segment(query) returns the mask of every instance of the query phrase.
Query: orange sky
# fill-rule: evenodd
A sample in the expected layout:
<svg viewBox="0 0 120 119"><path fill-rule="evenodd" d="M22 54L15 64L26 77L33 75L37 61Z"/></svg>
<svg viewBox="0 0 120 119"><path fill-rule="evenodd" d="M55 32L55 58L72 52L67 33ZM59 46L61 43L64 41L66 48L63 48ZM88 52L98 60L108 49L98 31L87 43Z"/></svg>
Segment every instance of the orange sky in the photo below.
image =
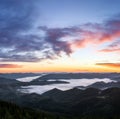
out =
<svg viewBox="0 0 120 119"><path fill-rule="evenodd" d="M35 64L23 65L23 67L20 63L20 65L16 66L18 65L1 68L0 67L0 72L3 73L19 72L120 72L120 70L119 66L120 64L98 64L93 65L89 66L79 66L81 65L77 66L73 65L69 66L69 64L64 66L62 64L61 66L52 64L42 65L44 64Z"/></svg>
<svg viewBox="0 0 120 119"><path fill-rule="evenodd" d="M117 2L113 1L102 0L91 2L88 0L76 0L76 2L73 0L53 0L50 4L50 0L30 0L28 3L26 0L20 1L14 0L12 5L9 0L7 0L4 2L0 1L0 38L0 73L17 72L120 72L120 1L117 0Z"/></svg>

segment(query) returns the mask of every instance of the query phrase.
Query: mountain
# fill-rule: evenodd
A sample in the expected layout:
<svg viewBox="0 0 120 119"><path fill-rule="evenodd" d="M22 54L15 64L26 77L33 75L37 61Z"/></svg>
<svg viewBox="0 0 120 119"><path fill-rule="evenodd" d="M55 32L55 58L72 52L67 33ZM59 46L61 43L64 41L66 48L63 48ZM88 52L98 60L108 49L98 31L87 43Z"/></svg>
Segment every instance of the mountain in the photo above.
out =
<svg viewBox="0 0 120 119"><path fill-rule="evenodd" d="M36 111L31 109L25 108L21 108L23 107L18 106L15 104L2 101L0 101L0 118L3 119L69 119L58 115L55 115L47 112L41 111Z"/></svg>
<svg viewBox="0 0 120 119"><path fill-rule="evenodd" d="M0 73L0 77L9 78L13 79L26 77L37 76L38 76L42 73Z"/></svg>
<svg viewBox="0 0 120 119"><path fill-rule="evenodd" d="M20 82L16 80L8 78L1 77L0 80L1 80L0 85L0 98L3 102L0 101L1 106L0 111L0 116L4 114L3 119L13 119L16 117L10 117L13 115L10 113L12 112L16 113L17 116L19 111L21 113L18 115L23 115L22 110L24 111L25 109L25 114L24 112L25 117L21 116L20 119L23 117L23 119L34 119L33 117L38 114L38 119L42 112L49 112L50 116L45 118L50 119L48 118L55 119L62 119L66 118L71 119L100 119L120 119L120 110L119 112L120 106L120 101L119 103L120 98L120 94L119 81L117 82L106 83L102 82L98 82L83 88L84 88L84 90L79 87L64 91L55 88L44 93L40 95L35 93L24 93L19 91L21 86L33 84L37 84L38 80L31 82ZM47 84L47 80L51 77L48 76L58 76L55 74L56 75L50 74L47 75L40 78L42 78L41 84ZM117 74L109 74L113 77L110 78L118 78L115 80L119 80L119 75ZM66 79L67 77L71 78L65 74L61 74L61 75L58 74L59 78L66 75ZM4 110L2 113L2 107L4 107L5 106L6 113ZM101 74L102 76L99 75L99 77L103 77L107 74ZM6 102L3 101L7 101L9 106L6 108ZM87 76L91 75L92 78L93 74L86 74ZM8 114L8 115L12 115L7 117L4 116ZM70 76L74 75L75 77L75 74L71 74ZM15 104L15 109L13 109ZM32 114L29 114L29 110L30 112ZM42 119L42 117L39 118ZM76 74L79 75L81 74Z"/></svg>
<svg viewBox="0 0 120 119"><path fill-rule="evenodd" d="M110 78L110 79L119 81L120 79L120 73L50 73L52 74L47 74L41 77L36 79L37 80L43 80L56 79L56 80L59 79L81 79L86 78L86 79L101 78Z"/></svg>
<svg viewBox="0 0 120 119"><path fill-rule="evenodd" d="M119 111L120 105L119 101L120 99L120 88L112 88L104 90L101 90L93 88L89 88L85 90L82 90L75 88L74 89L63 91L56 89L51 90L41 95L35 94L36 93L31 94L27 94L21 95L19 98L19 102L18 100L14 101L17 104L22 106L23 107L28 107L35 110L43 110L52 113L61 115L65 115L73 117L90 117L94 116L95 118L96 119L103 118L107 119L108 118L112 118L117 117L114 119L119 119L120 115Z"/></svg>
<svg viewBox="0 0 120 119"><path fill-rule="evenodd" d="M60 93L59 91L59 95L55 92L58 92L58 90L54 90L54 92L53 94L53 90L48 92L42 95L46 95L51 98L55 101L56 101L63 104L66 104L64 110L65 108L64 112L71 114L69 115L78 116L83 116L83 117L87 115L87 116L89 115L90 117L94 115L94 116L98 118L103 117L109 118L115 116L119 118L120 118L120 110L119 112L120 104L119 102L120 98L120 88L112 88L104 90L100 90L92 88L88 88L88 89L81 91L83 90L74 89L67 91L63 91ZM75 91L76 90L78 91Z"/></svg>
<svg viewBox="0 0 120 119"><path fill-rule="evenodd" d="M16 81L18 80L8 78L0 77L0 85L6 84L10 84L8 85L15 83L19 83L19 81Z"/></svg>
<svg viewBox="0 0 120 119"><path fill-rule="evenodd" d="M101 90L93 88L89 88L84 90L80 90L80 89L75 88L70 90L64 91L62 91L58 89L54 89L47 92L41 95L36 94L34 93L30 94L26 94L15 92L14 93L12 92L5 91L1 92L0 97L1 100L6 100L6 101L14 103L20 106L22 109L27 107L35 111L35 112L38 111L42 110L51 113L49 114L59 115L70 116L71 118L88 119L92 119L90 118L94 117L94 119L109 119L111 118L116 119L120 119L120 110L119 112L120 106L120 101L119 103L120 97L120 88L111 88L103 90ZM1 96L2 94L3 96L3 97ZM9 106L11 107L10 109L13 107Z"/></svg>
<svg viewBox="0 0 120 119"><path fill-rule="evenodd" d="M92 87L92 88L105 89L109 88L116 87L120 88L120 81L116 82L111 82L107 83L103 82L97 82L87 86L86 87L82 86L78 86L78 88L84 89Z"/></svg>

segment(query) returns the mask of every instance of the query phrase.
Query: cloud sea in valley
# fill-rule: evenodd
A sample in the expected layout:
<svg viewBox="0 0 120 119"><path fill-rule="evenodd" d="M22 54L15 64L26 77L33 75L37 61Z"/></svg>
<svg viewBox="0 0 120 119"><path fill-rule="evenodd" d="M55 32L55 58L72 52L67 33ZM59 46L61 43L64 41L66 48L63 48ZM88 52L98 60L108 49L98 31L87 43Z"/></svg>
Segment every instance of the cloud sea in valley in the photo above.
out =
<svg viewBox="0 0 120 119"><path fill-rule="evenodd" d="M71 89L75 87L82 86L87 86L97 82L103 82L107 83L112 82L117 82L108 78L104 78L100 79L99 78L87 79L83 78L85 79L51 79L47 80L47 82L60 81L68 82L69 83L65 83L53 84L55 83L51 84L41 85L36 85L22 86L21 89L18 90L24 93L34 93L41 94L48 91L53 89L56 88L64 91L67 90ZM19 78L16 80L23 82L29 82L35 80L37 78L42 76L42 73L40 76L28 77L23 78Z"/></svg>

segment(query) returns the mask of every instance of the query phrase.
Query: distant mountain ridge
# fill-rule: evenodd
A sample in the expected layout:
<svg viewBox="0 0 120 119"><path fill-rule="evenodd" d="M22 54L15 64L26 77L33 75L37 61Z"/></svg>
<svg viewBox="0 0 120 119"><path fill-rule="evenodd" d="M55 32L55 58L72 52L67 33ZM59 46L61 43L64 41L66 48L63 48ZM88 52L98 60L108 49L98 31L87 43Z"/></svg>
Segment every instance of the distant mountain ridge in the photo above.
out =
<svg viewBox="0 0 120 119"><path fill-rule="evenodd" d="M120 89L119 74L110 74L111 78L112 79L117 78L116 80L117 82L106 83L102 82L98 82L93 84L86 87L81 87L85 89L80 89L80 87L74 88L69 90L63 91L56 88L55 88L44 93L40 95L35 93L30 93L32 94L27 93L23 93L18 90L22 86L30 84L36 84L38 83L38 79L30 82L25 82L27 83L17 81L14 79L0 77L0 100L1 100L17 104L21 108L29 108L35 111L39 111L42 110L50 113L51 114L67 116L72 118L79 119L120 119ZM47 84L47 80L48 80L52 77L54 78L57 74L53 75L54 74L48 74L40 78L42 78L42 84ZM70 74L70 76L68 76L65 74L58 74L57 78L55 79L63 78L61 77L66 76L66 78L75 76L75 74ZM90 78L94 76L93 74L86 74L85 78L86 77L90 76ZM102 76L99 75L98 77L102 77L107 75L101 74ZM79 75L81 74L77 74L76 79ZM64 119L64 117L61 117L61 119ZM83 74L80 76L83 77ZM55 119L57 118L55 115ZM95 76L97 75L96 73Z"/></svg>
<svg viewBox="0 0 120 119"><path fill-rule="evenodd" d="M26 77L35 76L42 74L40 73L0 73L0 77L9 78L13 79Z"/></svg>
<svg viewBox="0 0 120 119"><path fill-rule="evenodd" d="M46 79L74 79L87 78L89 79L94 78L113 78L117 80L119 80L120 78L120 73L45 73L47 74L39 78ZM42 73L0 73L0 77L9 78L13 79L27 77L33 76L37 76L41 74Z"/></svg>

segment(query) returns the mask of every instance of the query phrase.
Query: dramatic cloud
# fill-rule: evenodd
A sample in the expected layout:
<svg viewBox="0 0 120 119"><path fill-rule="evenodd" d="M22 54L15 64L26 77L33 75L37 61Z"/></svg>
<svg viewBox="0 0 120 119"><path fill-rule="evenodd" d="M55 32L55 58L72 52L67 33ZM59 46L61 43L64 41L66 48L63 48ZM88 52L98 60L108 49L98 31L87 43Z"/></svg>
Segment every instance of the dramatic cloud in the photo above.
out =
<svg viewBox="0 0 120 119"><path fill-rule="evenodd" d="M1 0L0 3L0 41L0 61L18 61L33 61L33 58L36 62L35 56L31 55L31 50L36 49L39 47L35 45L35 41L34 41L36 37L30 34L29 35L25 34L22 34L27 32L33 28L33 21L35 20L36 12L35 14L36 3L31 0L23 0L19 1L13 0ZM24 53L27 52L28 50L28 53ZM37 56L36 58L38 59Z"/></svg>
<svg viewBox="0 0 120 119"><path fill-rule="evenodd" d="M23 65L11 64L0 64L0 68L21 68L22 66Z"/></svg>
<svg viewBox="0 0 120 119"><path fill-rule="evenodd" d="M67 36L71 36L76 33L78 33L80 29L75 28L77 27L72 27L70 28L50 28L52 29L48 28L47 30L47 28L43 30L46 32L46 35L44 40L51 45L51 47L55 54L59 54L58 55L62 52L64 52L68 55L72 53L72 50L70 46L70 44L71 46L70 41L62 41L61 38L63 38Z"/></svg>
<svg viewBox="0 0 120 119"><path fill-rule="evenodd" d="M74 42L78 48L85 47L86 45L93 44L100 44L106 42L115 42L116 40L116 39L120 38L120 15L116 15L118 16L114 16L114 17L107 20L101 24L97 24L89 23L82 25L82 29L81 27L82 30L80 31L81 35L81 38L78 40L77 40Z"/></svg>
<svg viewBox="0 0 120 119"><path fill-rule="evenodd" d="M72 29L66 28L64 30L59 28L55 29L49 29L46 27L36 28L35 29L34 24L37 18L38 18L36 14L39 10L37 7L37 3L41 4L40 3L40 0L32 1L34 0L23 0L19 1L13 0L1 0L0 3L0 51L0 61L9 61L28 62L34 62L49 58L49 59L53 59L56 56L60 56L60 52L64 52L68 55L72 52L69 46L69 42L62 41L58 40L68 34L70 34L66 32L72 31ZM41 36L41 31L46 33L46 36Z"/></svg>
<svg viewBox="0 0 120 119"><path fill-rule="evenodd" d="M97 63L96 65L108 67L115 68L120 68L120 63Z"/></svg>
<svg viewBox="0 0 120 119"><path fill-rule="evenodd" d="M0 61L3 62L37 62L46 59L53 59L59 56L61 56L61 53L64 53L69 56L76 48L84 48L88 46L89 45L97 44L97 45L101 44L105 42L113 42L120 37L120 15L113 17L115 18L110 18L110 19L101 24L97 24L89 23L83 25L61 28L49 28L46 26L40 26L35 24L40 10L39 8L40 0L22 0L18 1L14 0L0 0L0 54ZM106 49L102 49L101 51L106 51L110 52L112 51L111 47ZM113 49L119 51L119 47L114 47Z"/></svg>
<svg viewBox="0 0 120 119"><path fill-rule="evenodd" d="M61 38L66 36L67 35L73 37L73 36L77 37L70 41L66 41L69 43L69 50L70 48L72 52L73 50L73 48L84 48L88 46L88 45L92 45L96 44L97 45L102 44L106 42L115 42L116 40L116 39L120 38L120 16L118 15L111 18L100 24L96 23L95 24L91 23L84 24L77 27L71 28L72 29L68 28L62 28L64 29L55 30L51 29L52 30L56 33L57 30L59 32L60 33L62 32L63 34L59 34L57 38L57 39L61 39ZM64 32L65 29L69 30L67 31L69 32ZM54 37L53 38L54 40ZM118 48L117 49L118 51Z"/></svg>

